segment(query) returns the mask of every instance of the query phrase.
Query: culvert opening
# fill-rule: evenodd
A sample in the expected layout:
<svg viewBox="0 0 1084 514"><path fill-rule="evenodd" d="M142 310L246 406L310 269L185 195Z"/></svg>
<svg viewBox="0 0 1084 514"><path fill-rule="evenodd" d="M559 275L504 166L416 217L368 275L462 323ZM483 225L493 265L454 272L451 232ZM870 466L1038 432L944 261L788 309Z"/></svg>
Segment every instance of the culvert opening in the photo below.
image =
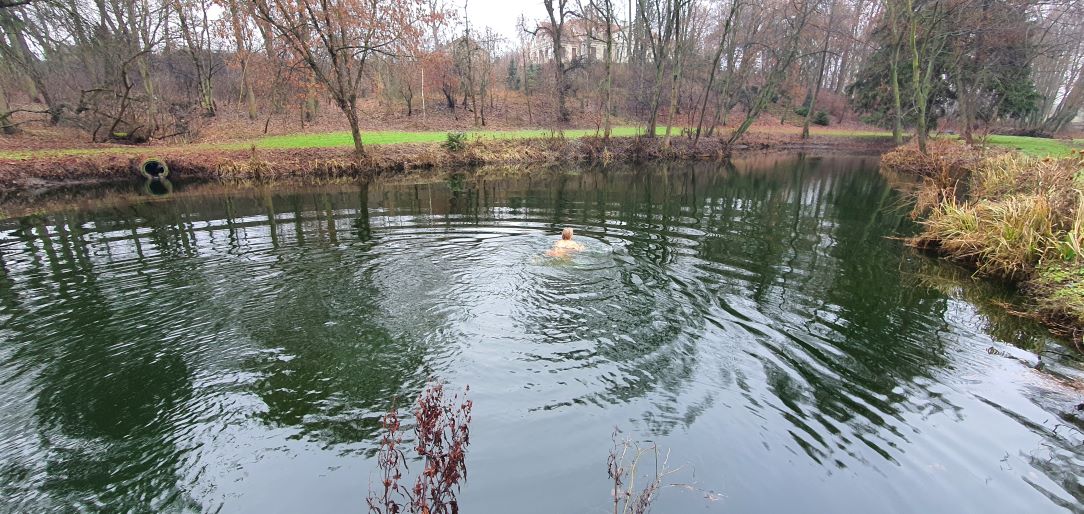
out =
<svg viewBox="0 0 1084 514"><path fill-rule="evenodd" d="M163 161L159 159L147 159L141 164L140 171L145 177L155 179L161 179L167 177L169 174L169 169L167 164Z"/></svg>

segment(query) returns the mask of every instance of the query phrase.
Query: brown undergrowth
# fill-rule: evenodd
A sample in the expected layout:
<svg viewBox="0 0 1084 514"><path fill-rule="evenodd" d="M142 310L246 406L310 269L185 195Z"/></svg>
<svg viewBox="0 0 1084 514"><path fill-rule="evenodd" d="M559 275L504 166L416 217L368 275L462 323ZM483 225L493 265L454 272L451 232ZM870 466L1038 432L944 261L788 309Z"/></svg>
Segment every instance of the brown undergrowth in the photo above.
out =
<svg viewBox="0 0 1084 514"><path fill-rule="evenodd" d="M1004 278L1020 285L1031 301L1027 308L1018 313L1044 322L1057 333L1071 337L1079 349L1084 328L1084 155L1074 153L1066 158L1036 158L1017 153L974 150L959 142L938 141L925 156L911 145L905 146L883 155L882 166L892 171L921 175L924 183L915 194L914 217L922 219L922 232L909 240L913 246L934 251L948 258L972 266L979 275Z"/></svg>

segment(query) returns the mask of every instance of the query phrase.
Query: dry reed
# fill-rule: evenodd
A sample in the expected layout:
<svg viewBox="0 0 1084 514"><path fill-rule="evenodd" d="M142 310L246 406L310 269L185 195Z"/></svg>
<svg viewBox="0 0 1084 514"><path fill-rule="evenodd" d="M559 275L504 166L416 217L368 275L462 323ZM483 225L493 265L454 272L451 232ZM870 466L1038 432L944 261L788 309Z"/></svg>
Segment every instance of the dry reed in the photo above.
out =
<svg viewBox="0 0 1084 514"><path fill-rule="evenodd" d="M926 177L924 186L916 194L915 214L924 217L923 231L910 241L916 246L935 249L947 257L973 265L978 274L1003 277L1025 284L1025 290L1032 294L1034 312L1058 331L1078 338L1084 325L1084 247L1084 156L1074 153L1065 159L1035 158L1016 153L982 154L977 150L970 154L956 144L936 147L951 152L950 156L923 155L907 150L890 152L884 165L894 170L908 170Z"/></svg>

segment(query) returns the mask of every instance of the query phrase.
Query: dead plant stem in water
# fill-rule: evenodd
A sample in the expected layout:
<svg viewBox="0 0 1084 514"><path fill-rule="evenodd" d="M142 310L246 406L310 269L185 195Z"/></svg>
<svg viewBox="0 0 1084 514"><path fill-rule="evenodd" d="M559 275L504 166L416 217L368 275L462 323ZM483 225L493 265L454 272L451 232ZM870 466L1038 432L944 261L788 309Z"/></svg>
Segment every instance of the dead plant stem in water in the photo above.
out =
<svg viewBox="0 0 1084 514"><path fill-rule="evenodd" d="M662 487L664 478L678 470L668 468L669 451L660 459L659 447L654 443L645 448L633 443L630 438L619 439L619 430L615 429L612 435L613 444L608 461L608 473L613 483L613 500L614 514L644 514L649 511L658 491ZM639 474L639 465L643 457L649 453L653 454L654 462L654 472L648 479L648 483L638 490L635 482ZM633 453L627 469L626 464L631 449ZM626 476L628 484L624 483Z"/></svg>

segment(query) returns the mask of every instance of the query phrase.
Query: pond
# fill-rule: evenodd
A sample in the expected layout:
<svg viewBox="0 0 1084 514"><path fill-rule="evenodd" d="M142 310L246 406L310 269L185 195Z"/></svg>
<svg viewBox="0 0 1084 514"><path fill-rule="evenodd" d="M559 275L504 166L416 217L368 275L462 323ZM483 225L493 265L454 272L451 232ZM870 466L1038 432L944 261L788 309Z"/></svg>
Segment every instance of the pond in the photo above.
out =
<svg viewBox="0 0 1084 514"><path fill-rule="evenodd" d="M219 512L365 512L382 415L396 398L408 405L431 377L458 391L469 385L474 411L463 512L612 513L607 461L615 427L641 445L658 444L672 470L655 503L655 512L1084 512L1084 423L1074 407L1083 401L1082 367L1070 351L1028 322L1001 316L992 303L1011 299L1013 293L911 251L894 237L912 230L904 200L877 171L876 158L785 155L721 164L667 164L628 169L451 175L430 181L265 189L177 187L169 198L118 202L0 221L0 511ZM567 225L585 250L560 259L544 255Z"/></svg>

